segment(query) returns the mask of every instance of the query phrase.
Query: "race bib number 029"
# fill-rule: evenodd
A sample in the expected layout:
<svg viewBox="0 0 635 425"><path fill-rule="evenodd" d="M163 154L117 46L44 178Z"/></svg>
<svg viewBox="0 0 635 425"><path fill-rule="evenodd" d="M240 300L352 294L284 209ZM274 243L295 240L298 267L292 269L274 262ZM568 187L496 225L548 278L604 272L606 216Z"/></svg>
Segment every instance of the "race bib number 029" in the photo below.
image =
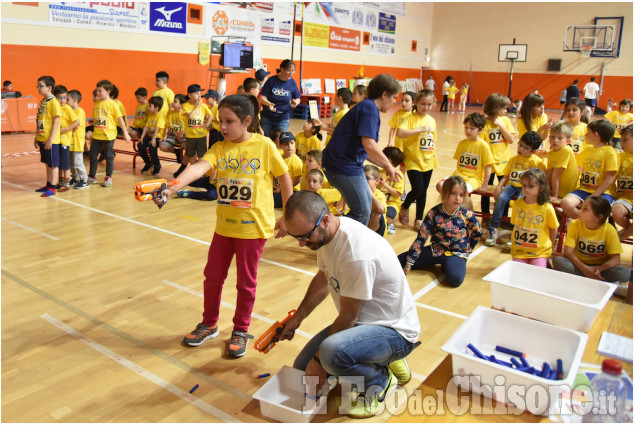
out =
<svg viewBox="0 0 635 425"><path fill-rule="evenodd" d="M251 208L252 206L254 185L254 179L240 178L232 178L222 177L218 179L218 204L241 208Z"/></svg>

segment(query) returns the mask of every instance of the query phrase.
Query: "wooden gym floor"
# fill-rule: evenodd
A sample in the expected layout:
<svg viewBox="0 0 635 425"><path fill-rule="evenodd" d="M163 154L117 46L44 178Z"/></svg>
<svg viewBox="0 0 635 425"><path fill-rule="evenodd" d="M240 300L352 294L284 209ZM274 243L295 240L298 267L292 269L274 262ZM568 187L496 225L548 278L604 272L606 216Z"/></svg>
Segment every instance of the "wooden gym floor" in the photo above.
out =
<svg viewBox="0 0 635 425"><path fill-rule="evenodd" d="M266 382L254 379L256 374L277 372L282 365L290 365L308 339L334 320L336 310L328 299L303 324L293 341L281 343L265 356L251 348L244 358L230 361L223 354L232 326L236 273L231 267L223 296L219 336L198 348L182 347L181 340L201 319L203 269L214 228L216 203L174 198L160 211L151 203L138 203L133 196L134 183L152 178L132 169L131 156L116 155L112 187L91 186L87 191L72 190L44 200L33 191L44 183L44 170L38 155L4 156L33 150L33 135L16 134L2 136L2 422L266 422L251 395ZM422 345L408 358L414 377L405 389L413 392L446 355L439 349L477 305L491 306L489 284L481 278L510 257L506 248L478 246L468 266L468 276L461 287L454 289L438 284L439 271L414 271L407 276L418 306ZM315 253L299 246L294 239L268 240L259 269L259 286L250 332L257 337L299 304L316 269ZM433 184L454 170L453 152L463 136L462 114L434 114L439 129L438 152L440 167L433 172L427 209L440 201ZM415 238L415 231L397 223L397 233L387 237L397 253L406 250ZM328 414L316 417L315 421L350 422L349 418L337 415L337 407L330 401ZM396 107L382 118L382 145L387 140L388 122ZM160 177L169 178L178 165L165 162ZM630 264L633 250L625 245L624 264ZM391 416L386 412L368 422L387 422ZM292 119L292 132L299 132L303 122ZM400 420L422 421L420 417L401 416ZM100 165L98 179L103 181L104 165ZM550 118L558 119L560 113L551 110ZM199 388L190 396L189 390L198 384Z"/></svg>

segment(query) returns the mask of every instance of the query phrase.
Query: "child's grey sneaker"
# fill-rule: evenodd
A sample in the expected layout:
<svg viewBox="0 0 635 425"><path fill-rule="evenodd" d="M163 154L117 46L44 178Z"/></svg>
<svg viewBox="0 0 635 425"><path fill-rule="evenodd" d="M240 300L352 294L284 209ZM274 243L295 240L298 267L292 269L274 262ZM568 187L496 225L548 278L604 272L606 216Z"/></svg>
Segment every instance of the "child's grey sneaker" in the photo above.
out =
<svg viewBox="0 0 635 425"><path fill-rule="evenodd" d="M91 184L97 184L98 182L96 178L92 177L89 176L88 179L88 183Z"/></svg>
<svg viewBox="0 0 635 425"><path fill-rule="evenodd" d="M498 237L498 230L496 229L489 229L488 236L486 240L485 241L485 245L487 246L491 246L495 245Z"/></svg>
<svg viewBox="0 0 635 425"><path fill-rule="evenodd" d="M112 178L108 176L106 176L102 184L103 187L107 187L112 186Z"/></svg>

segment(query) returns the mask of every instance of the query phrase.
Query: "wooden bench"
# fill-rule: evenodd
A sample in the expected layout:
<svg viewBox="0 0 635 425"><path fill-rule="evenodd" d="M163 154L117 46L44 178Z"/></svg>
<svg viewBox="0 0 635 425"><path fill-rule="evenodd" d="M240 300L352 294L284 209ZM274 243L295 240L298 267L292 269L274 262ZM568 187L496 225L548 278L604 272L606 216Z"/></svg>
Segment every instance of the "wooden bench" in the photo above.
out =
<svg viewBox="0 0 635 425"><path fill-rule="evenodd" d="M124 149L116 147L113 148L113 152L133 156L133 169L137 168L136 167L136 159L140 156L138 150L137 144L139 141L139 139L132 139L130 143L132 144L132 151L129 149ZM170 157L159 155L159 160L164 161L177 163L176 157ZM118 137L114 142L120 141L125 143L125 139ZM180 147L175 147L175 149L180 149Z"/></svg>

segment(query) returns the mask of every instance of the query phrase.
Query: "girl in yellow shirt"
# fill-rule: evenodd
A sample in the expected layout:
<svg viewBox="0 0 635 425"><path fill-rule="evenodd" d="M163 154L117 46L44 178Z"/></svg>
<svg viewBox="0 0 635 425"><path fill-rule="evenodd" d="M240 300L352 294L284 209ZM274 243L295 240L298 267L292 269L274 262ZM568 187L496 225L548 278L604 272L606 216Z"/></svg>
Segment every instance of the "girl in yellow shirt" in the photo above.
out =
<svg viewBox="0 0 635 425"><path fill-rule="evenodd" d="M570 142L568 143L576 156L585 148L587 147L584 142L587 129L587 124L581 121L582 117L582 111L586 108L586 104L582 99L576 98L571 98L565 102L565 110L562 118L572 125L573 131Z"/></svg>
<svg viewBox="0 0 635 425"><path fill-rule="evenodd" d="M548 137L548 133L552 123L544 112L544 99L540 94L530 93L524 98L520 111L520 116L518 122L518 134L521 138L523 134L529 131L537 131L543 141Z"/></svg>
<svg viewBox="0 0 635 425"><path fill-rule="evenodd" d="M287 167L276 146L271 140L259 134L258 101L254 96L231 95L224 98L219 105L220 130L225 140L215 144L198 162L187 167L180 177L179 183L166 189L162 194L167 198L177 193L179 189L197 179L213 169L217 170L218 203L215 233L209 249L208 260L205 268L203 321L182 340L189 346L198 346L208 339L218 336L219 332L218 324L222 289L232 259L236 254L237 280L237 298L232 335L226 352L229 357L240 357L246 355L247 341L253 337L247 334L256 294L256 280L258 264L267 238L273 235L275 220L272 194L274 176L282 188L282 198L284 206L293 191ZM277 237L285 236L286 231L280 218Z"/></svg>

